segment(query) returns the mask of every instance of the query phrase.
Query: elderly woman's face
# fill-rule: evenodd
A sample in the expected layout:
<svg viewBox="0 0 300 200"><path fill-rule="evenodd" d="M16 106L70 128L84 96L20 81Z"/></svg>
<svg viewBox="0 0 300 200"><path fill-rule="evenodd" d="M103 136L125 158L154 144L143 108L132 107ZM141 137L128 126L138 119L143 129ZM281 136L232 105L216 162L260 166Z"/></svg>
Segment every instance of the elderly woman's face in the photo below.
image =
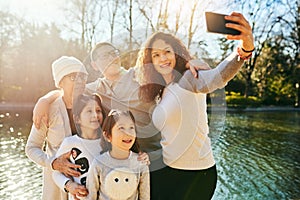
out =
<svg viewBox="0 0 300 200"><path fill-rule="evenodd" d="M166 76L172 76L172 72L174 68L176 63L176 59L174 51L172 47L164 41L160 39L157 39L153 44L151 53L152 61L153 64L155 69L161 74L165 77Z"/></svg>
<svg viewBox="0 0 300 200"><path fill-rule="evenodd" d="M64 91L66 93L72 93L81 94L83 93L85 89L85 85L87 80L87 75L83 73L72 73L63 77L63 78L60 82L60 86Z"/></svg>

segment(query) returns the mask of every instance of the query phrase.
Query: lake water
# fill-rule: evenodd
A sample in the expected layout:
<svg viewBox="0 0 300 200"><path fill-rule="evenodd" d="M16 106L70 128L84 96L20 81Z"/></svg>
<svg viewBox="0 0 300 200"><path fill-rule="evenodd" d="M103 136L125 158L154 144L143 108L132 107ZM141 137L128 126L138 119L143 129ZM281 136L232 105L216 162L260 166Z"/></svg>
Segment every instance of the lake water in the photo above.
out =
<svg viewBox="0 0 300 200"><path fill-rule="evenodd" d="M256 199L300 199L300 112L246 112L236 113L228 112L219 115L214 113L210 118L211 134L213 141L214 154L217 164L218 176L218 182L216 191L213 200L223 199L243 199L247 200ZM31 124L31 111L14 111L10 112L0 111L0 199L40 199L42 182L41 171L42 169L28 159L25 154L24 150Z"/></svg>

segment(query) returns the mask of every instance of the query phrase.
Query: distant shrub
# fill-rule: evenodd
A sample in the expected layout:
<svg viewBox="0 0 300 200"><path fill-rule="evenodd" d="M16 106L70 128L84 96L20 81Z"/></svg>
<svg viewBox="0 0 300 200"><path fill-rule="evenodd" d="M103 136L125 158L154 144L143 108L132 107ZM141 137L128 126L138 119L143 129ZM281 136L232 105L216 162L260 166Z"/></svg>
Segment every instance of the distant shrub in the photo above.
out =
<svg viewBox="0 0 300 200"><path fill-rule="evenodd" d="M243 96L239 93L231 92L230 95L226 95L226 102L228 107L238 107L242 108L251 107L259 107L261 104L261 100L259 98L252 96L248 96L247 98Z"/></svg>

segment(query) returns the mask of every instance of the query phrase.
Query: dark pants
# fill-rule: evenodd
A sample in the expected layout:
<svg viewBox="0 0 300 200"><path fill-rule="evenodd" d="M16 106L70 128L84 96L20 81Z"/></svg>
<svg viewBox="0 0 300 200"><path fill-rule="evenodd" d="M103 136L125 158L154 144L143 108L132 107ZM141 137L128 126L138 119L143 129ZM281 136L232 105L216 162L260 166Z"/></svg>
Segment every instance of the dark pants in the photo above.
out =
<svg viewBox="0 0 300 200"><path fill-rule="evenodd" d="M151 191L151 200L210 200L214 193L216 187L217 179L217 175L216 166L203 170L183 170L171 168L167 166L163 168L155 171L151 171L150 175Z"/></svg>

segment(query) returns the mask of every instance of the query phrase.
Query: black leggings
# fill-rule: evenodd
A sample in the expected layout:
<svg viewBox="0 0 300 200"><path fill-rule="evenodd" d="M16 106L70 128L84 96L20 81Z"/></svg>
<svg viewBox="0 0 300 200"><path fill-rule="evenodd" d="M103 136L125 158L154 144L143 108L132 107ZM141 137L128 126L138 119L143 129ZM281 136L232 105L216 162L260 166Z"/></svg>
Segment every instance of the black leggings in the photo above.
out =
<svg viewBox="0 0 300 200"><path fill-rule="evenodd" d="M150 179L151 187L150 185L151 193L151 200L210 200L214 193L216 187L217 181L217 175L216 166L203 170L185 170L175 169L167 166L163 168L155 171L150 172Z"/></svg>

